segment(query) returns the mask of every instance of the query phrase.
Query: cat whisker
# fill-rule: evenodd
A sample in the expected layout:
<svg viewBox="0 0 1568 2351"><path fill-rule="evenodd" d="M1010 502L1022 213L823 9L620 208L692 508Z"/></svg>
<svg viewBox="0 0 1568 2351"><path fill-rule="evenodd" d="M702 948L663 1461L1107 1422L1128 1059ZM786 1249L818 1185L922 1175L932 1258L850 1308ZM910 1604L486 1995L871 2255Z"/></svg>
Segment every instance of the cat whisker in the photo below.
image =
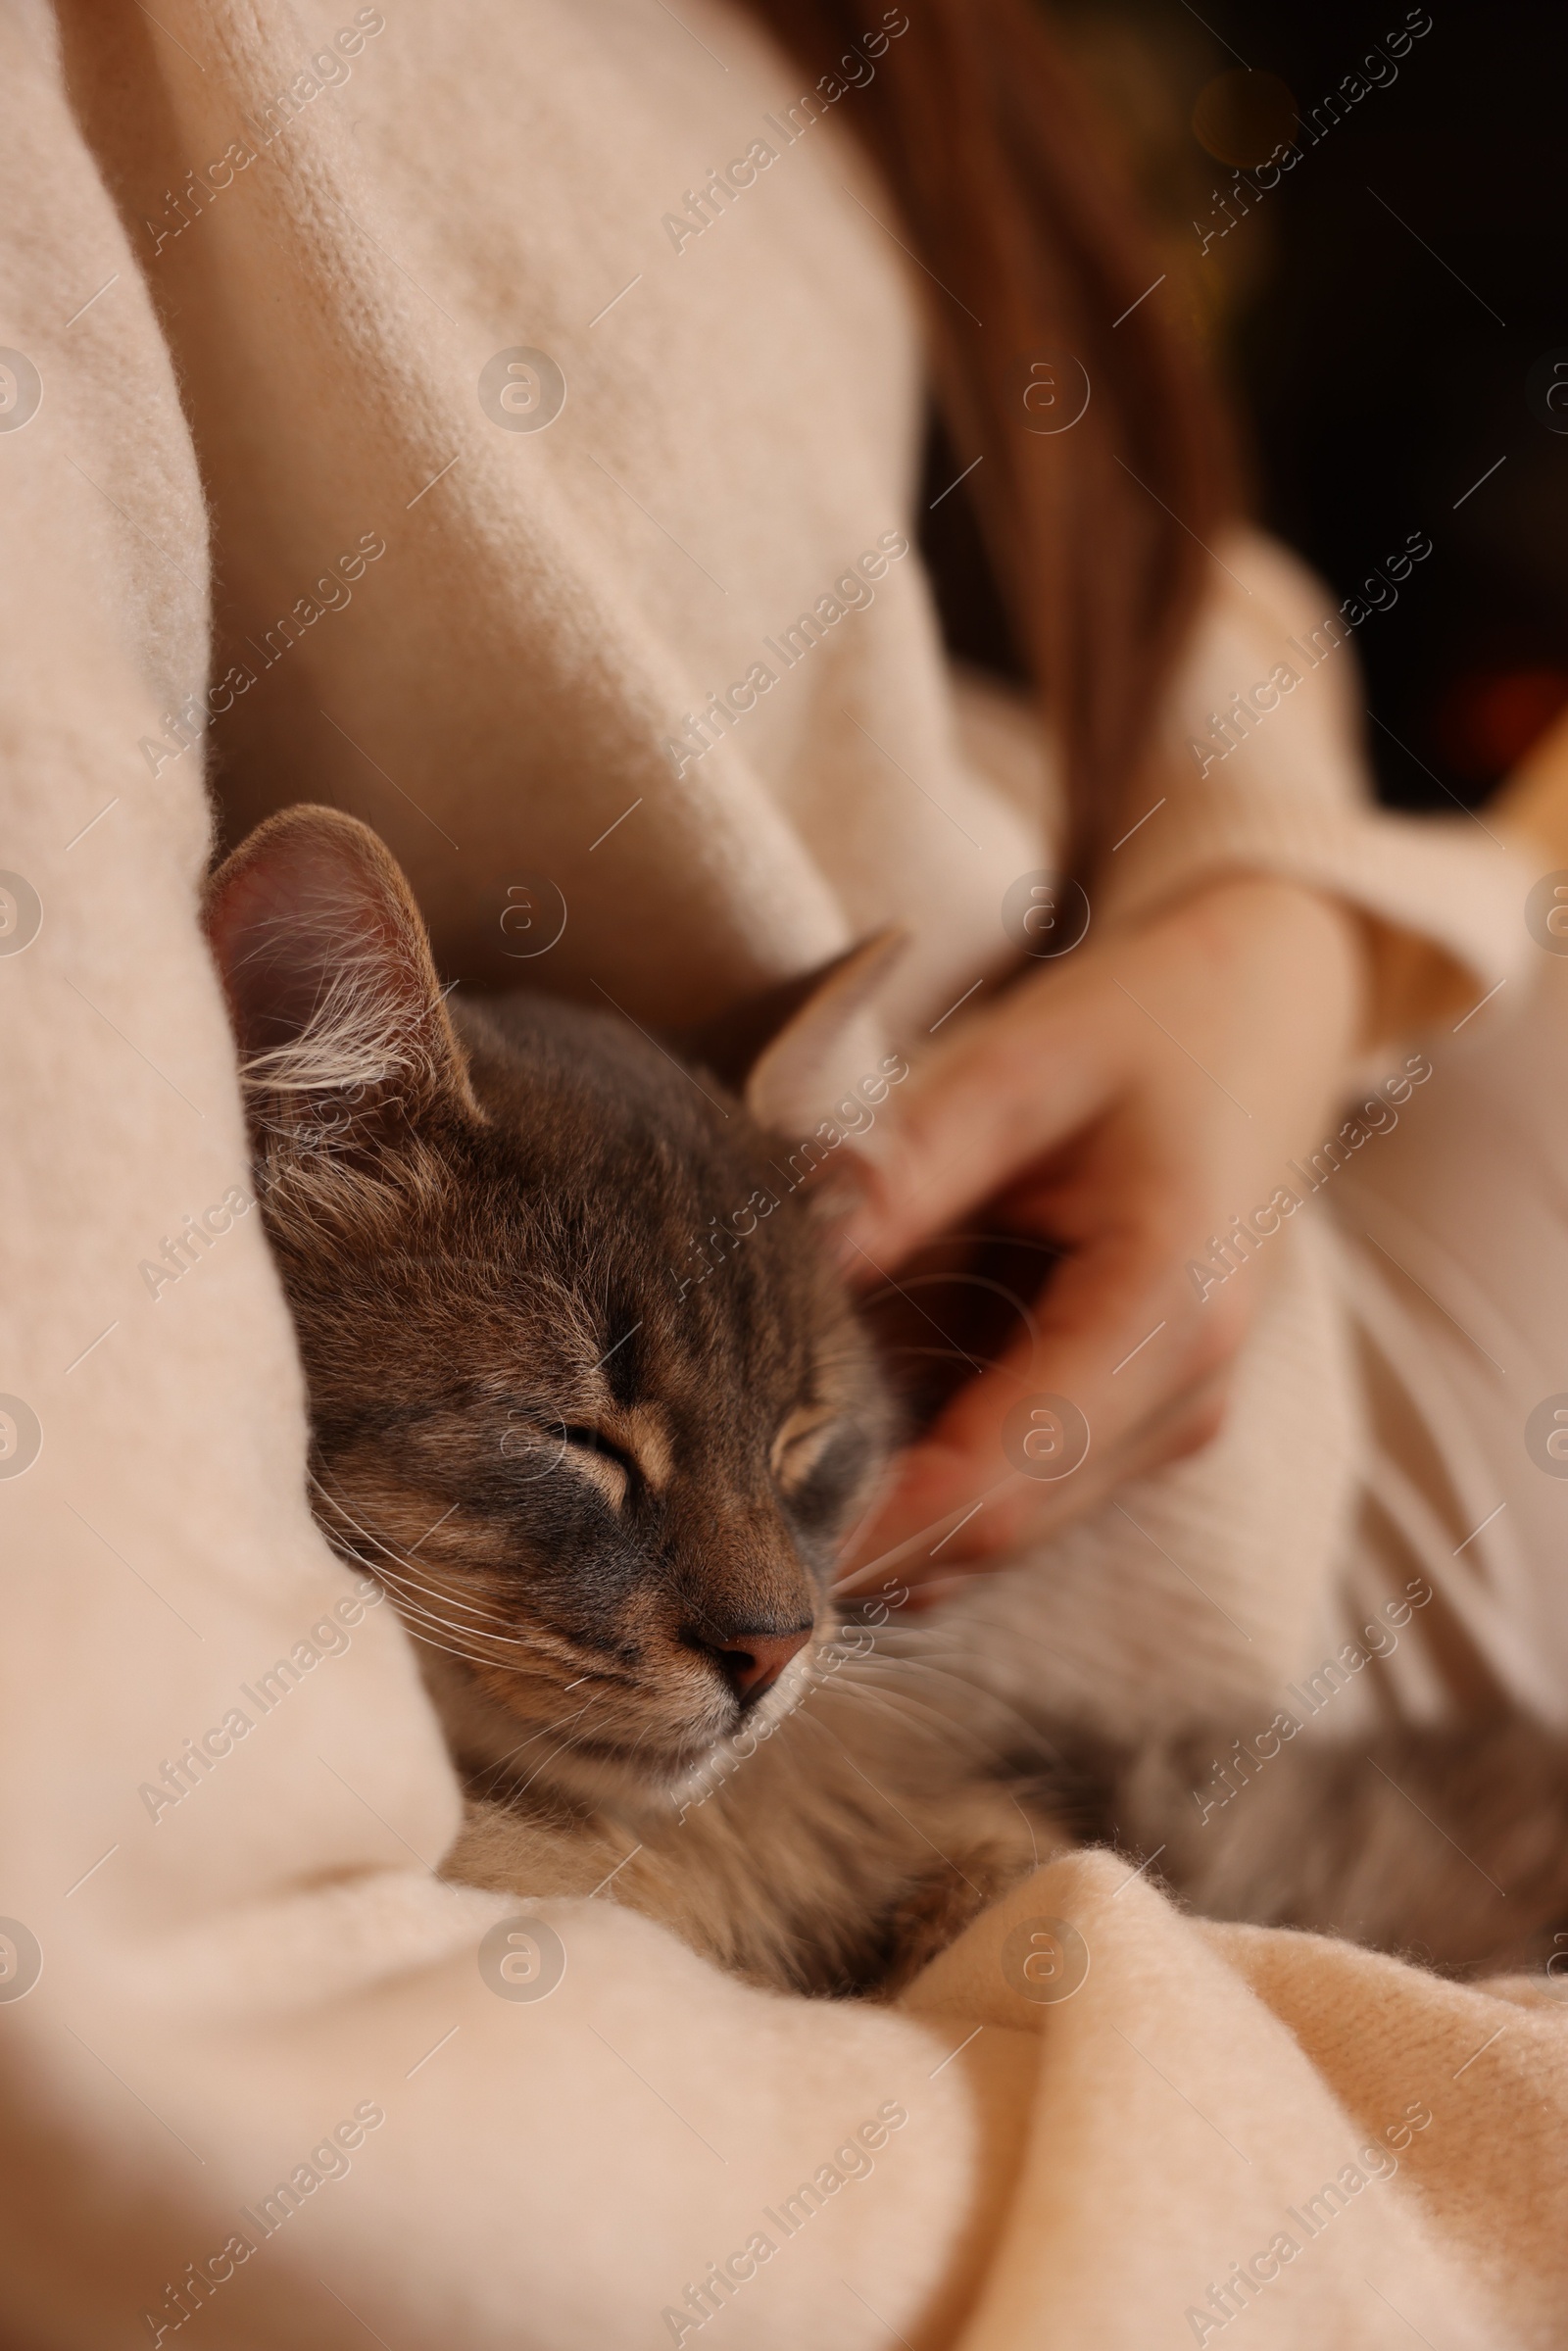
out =
<svg viewBox="0 0 1568 2351"><path fill-rule="evenodd" d="M863 1661L887 1671L948 1684L965 1699L982 1698L987 1706L1004 1709L1022 1726L1028 1719L1007 1701L995 1695L988 1686L952 1664L929 1661L923 1656L893 1654Z"/></svg>
<svg viewBox="0 0 1568 2351"><path fill-rule="evenodd" d="M428 1609L406 1589L401 1579L368 1561L345 1541L337 1538L337 1547L357 1564L375 1576L392 1594L401 1614L413 1632L419 1623L476 1644L486 1640L530 1649L537 1644L514 1641L503 1635L486 1633L483 1628L463 1624L435 1610ZM424 1595L437 1600L444 1595L431 1592ZM423 1588L416 1586L415 1591L422 1592Z"/></svg>
<svg viewBox="0 0 1568 2351"><path fill-rule="evenodd" d="M394 1573L387 1566L369 1561L334 1528L332 1537L338 1548L390 1589L406 1620L412 1619L477 1644L480 1641L522 1649L536 1655L554 1653L547 1643L534 1637L519 1640L514 1633L490 1632L483 1623L465 1625L443 1611L457 1606L498 1624L516 1625L516 1617L503 1615L464 1600L409 1572L404 1557L360 1525L335 1497L327 1495L335 1511L390 1559L397 1559L404 1573ZM493 1655L451 1649L449 1653L463 1656L466 1662L498 1665L502 1670L523 1670L507 1666ZM422 1600L439 1603L434 1609L421 1606Z"/></svg>
<svg viewBox="0 0 1568 2351"><path fill-rule="evenodd" d="M960 1742L965 1739L965 1733L952 1718L925 1704L906 1690L875 1688L867 1680L853 1680L840 1673L821 1677L814 1687L825 1692L844 1695L858 1702L875 1705L908 1719L922 1717L952 1741Z"/></svg>
<svg viewBox="0 0 1568 2351"><path fill-rule="evenodd" d="M503 1662L493 1658L493 1650L480 1646L486 1644L525 1650L536 1656L549 1653L537 1641L487 1631L484 1627L466 1624L423 1605L406 1592L395 1578L388 1576L385 1580L405 1617L466 1640L473 1645L477 1655L488 1661Z"/></svg>
<svg viewBox="0 0 1568 2351"><path fill-rule="evenodd" d="M902 1670L943 1677L982 1701L987 1708L1008 1716L1028 1743L1054 1760L1061 1760L1060 1751L1044 1734L1038 1721L1022 1711L975 1674L962 1672L950 1663L925 1655L901 1655L896 1652L880 1662L897 1664ZM956 1654L961 1657L966 1653L960 1649Z"/></svg>
<svg viewBox="0 0 1568 2351"><path fill-rule="evenodd" d="M386 1542L357 1519L340 1496L331 1493L312 1470L309 1477L332 1511L386 1559L394 1562L408 1582L427 1597L439 1598L475 1616L491 1616L498 1624L514 1621L500 1611L489 1609L424 1581L411 1556ZM368 1571L388 1580L380 1568L371 1565ZM362 1564L370 1565L355 1550L352 1555Z"/></svg>
<svg viewBox="0 0 1568 2351"><path fill-rule="evenodd" d="M935 1751L940 1749L946 1758L963 1757L968 1767L987 1777L994 1777L1004 1757L1001 1748L956 1734L951 1718L935 1715L902 1693L890 1693L862 1687L850 1689L840 1684L835 1695L858 1707L871 1706Z"/></svg>
<svg viewBox="0 0 1568 2351"><path fill-rule="evenodd" d="M331 1538L337 1550L379 1581L390 1591L411 1638L471 1665L481 1665L520 1674L528 1670L522 1665L511 1665L479 1650L476 1644L482 1638L500 1641L507 1638L499 1635L484 1635L471 1627L460 1625L427 1611L399 1592L396 1579L364 1558L339 1533ZM538 1653L537 1644L524 1641L511 1641L507 1644L526 1648ZM432 1637L435 1632L449 1633L456 1637L454 1641L443 1641Z"/></svg>
<svg viewBox="0 0 1568 2351"><path fill-rule="evenodd" d="M474 1774L473 1785L479 1793L490 1794L507 1782L509 1766L515 1757L545 1739L555 1737L561 1741L546 1759L547 1764L556 1755L582 1744L581 1739L560 1738L567 1724L579 1722L601 1693L596 1693L564 1723L542 1723L498 1758L492 1759L482 1775ZM514 1786L506 1792L505 1801L510 1805L522 1790ZM522 1786L531 1785L531 1779Z"/></svg>
<svg viewBox="0 0 1568 2351"><path fill-rule="evenodd" d="M542 1773L563 1754L581 1747L584 1742L581 1739L566 1738L561 1740L526 1779L509 1792L508 1800L509 1808L518 1803Z"/></svg>
<svg viewBox="0 0 1568 2351"><path fill-rule="evenodd" d="M489 1764L482 1776L474 1779L479 1793L490 1793L504 1777L507 1766L513 1758L534 1744L541 1739L548 1736L553 1726L541 1725Z"/></svg>
<svg viewBox="0 0 1568 2351"><path fill-rule="evenodd" d="M423 1640L429 1646L446 1647L468 1663L497 1672L516 1675L559 1691L561 1685L548 1669L569 1661L559 1658L547 1643L484 1633L482 1629L452 1623L402 1598L394 1591L394 1598L413 1638ZM496 1653L502 1647L523 1650L522 1658L508 1658ZM437 1634L453 1635L457 1647L432 1637Z"/></svg>
<svg viewBox="0 0 1568 2351"><path fill-rule="evenodd" d="M427 1632L415 1625L408 1625L409 1637L421 1645L452 1656L466 1665L485 1668L499 1672L524 1675L528 1669L520 1665L511 1664L487 1656L482 1653L436 1640Z"/></svg>
<svg viewBox="0 0 1568 2351"><path fill-rule="evenodd" d="M1008 1764L1014 1753L997 1738L978 1739L964 1721L902 1687L889 1690L873 1690L866 1679L852 1679L853 1670L834 1675L838 1685L889 1704L903 1704L908 1715L923 1714L974 1756L991 1756L993 1769ZM1030 1760L1055 1767L1062 1759L1060 1751L1028 1717L962 1674L954 1674L944 1667L927 1667L923 1660L900 1660L896 1657L862 1657L862 1667L880 1667L897 1675L903 1669L934 1673L984 1698L988 1708L1008 1716L1018 1728L1018 1741Z"/></svg>
<svg viewBox="0 0 1568 2351"><path fill-rule="evenodd" d="M917 1706L950 1726L956 1737L972 1736L963 1721L917 1696L906 1685L910 1674L926 1670L922 1661L873 1655L868 1651L846 1656L839 1667L819 1673L817 1679L865 1690L873 1679L894 1685L892 1690L881 1690L876 1694L901 1696L909 1706ZM938 1678L951 1680L966 1690L972 1688L963 1678L941 1668L931 1669Z"/></svg>

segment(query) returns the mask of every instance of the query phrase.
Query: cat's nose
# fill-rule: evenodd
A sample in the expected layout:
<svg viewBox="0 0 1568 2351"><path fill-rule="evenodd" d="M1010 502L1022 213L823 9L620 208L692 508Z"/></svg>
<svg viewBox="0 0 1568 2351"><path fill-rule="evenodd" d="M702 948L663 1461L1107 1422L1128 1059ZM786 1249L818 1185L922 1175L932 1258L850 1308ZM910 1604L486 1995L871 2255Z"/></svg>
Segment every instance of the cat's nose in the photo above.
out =
<svg viewBox="0 0 1568 2351"><path fill-rule="evenodd" d="M789 1663L810 1640L813 1628L810 1623L788 1631L739 1629L720 1641L709 1640L701 1643L711 1655L744 1708L752 1705L775 1685Z"/></svg>

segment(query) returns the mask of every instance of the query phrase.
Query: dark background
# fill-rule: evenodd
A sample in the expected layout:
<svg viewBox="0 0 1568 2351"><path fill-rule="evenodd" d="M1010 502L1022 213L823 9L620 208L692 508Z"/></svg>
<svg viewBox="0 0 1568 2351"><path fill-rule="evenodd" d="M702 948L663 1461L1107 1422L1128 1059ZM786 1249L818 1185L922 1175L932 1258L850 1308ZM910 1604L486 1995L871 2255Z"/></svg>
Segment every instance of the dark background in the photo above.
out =
<svg viewBox="0 0 1568 2351"><path fill-rule="evenodd" d="M1373 614L1355 633L1372 713L1366 732L1382 797L1396 806L1445 808L1478 803L1568 700L1568 387L1553 413L1543 404L1554 358L1568 362L1568 7L1431 3L1432 28L1411 45L1392 85L1373 89L1311 145L1311 110L1406 20L1405 0L1291 9L1257 0L1059 0L1052 11L1120 130L1157 224L1172 296L1185 302L1232 387L1249 444L1256 511L1344 596L1418 530L1435 544L1391 610ZM1213 201L1251 133L1263 162L1291 97L1303 121L1300 160L1204 258L1194 220L1224 220Z"/></svg>
<svg viewBox="0 0 1568 2351"><path fill-rule="evenodd" d="M1526 397L1533 367L1568 351L1568 10L1557 6L1453 7L1435 0L1432 29L1412 46L1392 88L1375 89L1298 163L1271 198L1273 252L1255 297L1243 305L1228 339L1254 439L1265 517L1345 594L1412 529L1426 530L1435 547L1391 612L1374 615L1357 634L1376 717L1371 744L1383 797L1402 805L1442 804L1432 778L1471 802L1483 795L1568 698L1568 433L1553 432ZM1236 0L1202 13L1252 68L1276 73L1306 110L1351 69L1369 44L1405 20L1403 6L1318 6L1301 11ZM1500 456L1502 466L1465 497Z"/></svg>

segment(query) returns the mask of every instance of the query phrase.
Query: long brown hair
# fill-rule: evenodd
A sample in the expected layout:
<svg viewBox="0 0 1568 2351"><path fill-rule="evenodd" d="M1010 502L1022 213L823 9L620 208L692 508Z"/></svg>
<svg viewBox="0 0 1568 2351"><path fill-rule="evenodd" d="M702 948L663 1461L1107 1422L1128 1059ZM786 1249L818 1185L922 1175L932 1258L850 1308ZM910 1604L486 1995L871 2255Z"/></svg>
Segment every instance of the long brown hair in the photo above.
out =
<svg viewBox="0 0 1568 2351"><path fill-rule="evenodd" d="M846 57L860 85L845 107L887 179L911 246L927 270L934 390L960 466L984 459L966 482L1010 622L1063 753L1073 823L1072 861L1091 857L1141 751L1209 563L1203 548L1232 495L1223 408L1160 291L1149 292L1160 269L1136 201L1089 97L1048 29L1039 0L910 0L906 28L874 57L874 80ZM816 82L850 47L866 50L865 0L749 0ZM1059 432L1032 431L1024 401L1033 357L1056 359L1056 387L1068 414L1083 394L1071 359L1087 373L1090 401L1076 426Z"/></svg>

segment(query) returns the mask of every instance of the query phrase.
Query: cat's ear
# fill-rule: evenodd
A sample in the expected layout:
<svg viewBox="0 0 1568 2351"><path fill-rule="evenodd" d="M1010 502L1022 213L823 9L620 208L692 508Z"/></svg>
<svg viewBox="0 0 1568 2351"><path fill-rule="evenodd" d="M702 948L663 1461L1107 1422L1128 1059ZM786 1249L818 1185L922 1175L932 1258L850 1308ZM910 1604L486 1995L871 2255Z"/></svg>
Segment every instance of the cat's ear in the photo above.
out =
<svg viewBox="0 0 1568 2351"><path fill-rule="evenodd" d="M229 1006L249 1104L270 1130L360 1120L362 1130L393 1113L415 1118L443 1099L476 1112L463 1055L444 1004L422 918L400 867L373 831L356 819L325 807L298 806L267 819L224 862L209 883L204 919Z"/></svg>
<svg viewBox="0 0 1568 2351"><path fill-rule="evenodd" d="M815 1125L836 1094L872 1065L882 1048L872 1018L875 1001L909 942L903 926L889 926L823 964L742 1004L685 1042L690 1057L703 1061L742 1097L759 1126L794 1138Z"/></svg>

